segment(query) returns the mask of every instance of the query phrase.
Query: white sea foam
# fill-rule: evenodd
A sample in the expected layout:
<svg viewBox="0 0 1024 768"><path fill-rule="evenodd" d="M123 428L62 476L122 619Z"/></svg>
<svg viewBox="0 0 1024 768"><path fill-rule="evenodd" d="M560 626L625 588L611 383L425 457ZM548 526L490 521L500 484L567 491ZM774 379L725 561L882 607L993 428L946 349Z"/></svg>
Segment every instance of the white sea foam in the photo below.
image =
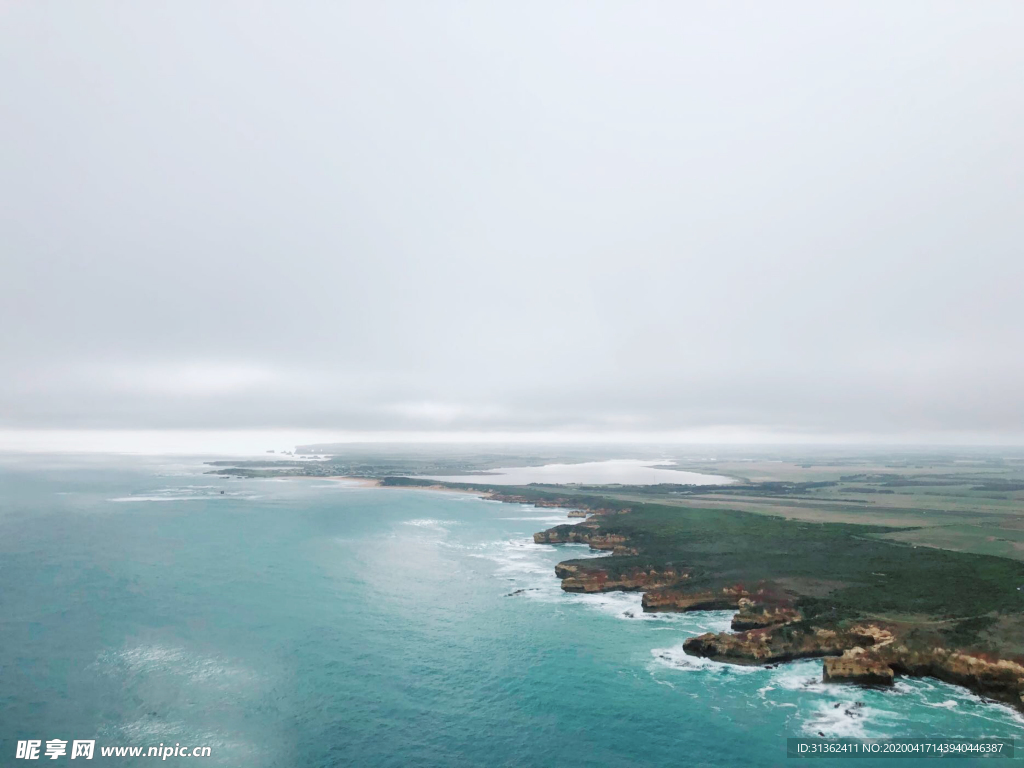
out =
<svg viewBox="0 0 1024 768"><path fill-rule="evenodd" d="M562 590L560 582L554 574L554 564L551 557L552 553L574 550L573 555L576 559L597 559L611 556L610 552L593 550L587 544L575 543L557 545L557 551L547 544L536 544L530 537L493 543L486 551L470 555L494 561L497 565L496 575L514 583L517 588L524 590L521 595L531 600L578 606L603 613L616 619L666 624L694 635L709 631L723 631L728 628L732 613L727 611L693 613L689 614L663 613L645 613L642 608L642 592L569 593Z"/></svg>
<svg viewBox="0 0 1024 768"><path fill-rule="evenodd" d="M825 701L814 704L813 714L802 723L801 731L808 736L816 736L823 735L828 738L879 738L881 734L869 732L867 727L874 711L863 707L855 709L841 705L837 708L833 702Z"/></svg>
<svg viewBox="0 0 1024 768"><path fill-rule="evenodd" d="M715 661L707 658L692 656L685 653L681 644L667 648L657 648L650 650L653 660L652 664L656 666L665 667L675 670L690 672L696 671L709 672L721 675L744 675L764 672L763 668L755 666L737 665Z"/></svg>
<svg viewBox="0 0 1024 768"><path fill-rule="evenodd" d="M617 619L632 620L641 620L646 617L641 607L642 594L634 592L607 592L590 594L580 593L562 593L564 602L571 604L577 604L592 610L599 611Z"/></svg>
<svg viewBox="0 0 1024 768"><path fill-rule="evenodd" d="M108 499L107 501L116 503L133 502L167 502L182 501L205 500L211 497L206 496L180 496L176 497L136 495L138 496L117 497Z"/></svg>
<svg viewBox="0 0 1024 768"><path fill-rule="evenodd" d="M1024 726L1024 715L1008 705L992 701L976 694L965 688L929 678L900 678L889 695L914 699L916 703L935 709L944 709L955 713L971 722L979 719L1003 725L1012 722L1019 726ZM978 728L973 723L967 728Z"/></svg>
<svg viewBox="0 0 1024 768"><path fill-rule="evenodd" d="M145 492L107 499L107 501L116 503L133 502L165 502L207 500L214 499L236 499L253 500L260 497L241 491L224 490L221 486L207 485L189 485L177 487L157 489Z"/></svg>
<svg viewBox="0 0 1024 768"><path fill-rule="evenodd" d="M759 691L759 695L768 705L783 706L786 698L793 698L799 711L798 727L805 735L816 736L820 732L829 737L878 738L906 734L906 729L900 725L905 720L908 709L916 709L918 723L922 717L920 707L950 712L957 716L980 718L1004 726L1011 721L1024 722L1020 715L1010 708L986 701L964 689L929 679L904 678L898 680L891 690L866 690L860 687L831 685L821 682L821 666L819 661L805 661L780 666L773 675L770 684ZM977 725L964 723L965 732L977 733ZM908 698L914 701L908 708Z"/></svg>
<svg viewBox="0 0 1024 768"><path fill-rule="evenodd" d="M559 581L554 574L554 564L551 560L552 546L534 543L532 537L492 542L484 546L481 551L472 553L470 557L485 559L496 564L495 575L524 591L519 594L529 599L547 602L566 603L578 602L581 595L572 595L561 590ZM566 544L559 547L569 550L578 550L573 553L577 558L592 558L611 554L592 550L586 544ZM600 606L608 611L608 601Z"/></svg>
<svg viewBox="0 0 1024 768"><path fill-rule="evenodd" d="M822 662L815 660L793 662L779 665L773 672L771 684L780 690L822 693L841 689L836 686L828 686L822 682Z"/></svg>
<svg viewBox="0 0 1024 768"><path fill-rule="evenodd" d="M457 525L459 521L451 520L429 519L416 519L404 521L401 524L416 527L446 530L448 526Z"/></svg>
<svg viewBox="0 0 1024 768"><path fill-rule="evenodd" d="M172 496L144 495L140 494L131 496L110 498L106 501L116 503L141 502L166 502L189 501L205 501L218 498L231 498L237 500L255 500L260 497L254 495L232 494L225 494L223 497L211 495L190 495Z"/></svg>

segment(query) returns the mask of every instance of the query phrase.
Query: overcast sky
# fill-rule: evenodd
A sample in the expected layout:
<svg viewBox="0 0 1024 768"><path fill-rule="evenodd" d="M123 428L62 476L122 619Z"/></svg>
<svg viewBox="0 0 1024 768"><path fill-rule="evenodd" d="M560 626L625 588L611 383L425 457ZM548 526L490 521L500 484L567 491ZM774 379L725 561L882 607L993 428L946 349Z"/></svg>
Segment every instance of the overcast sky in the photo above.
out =
<svg viewBox="0 0 1024 768"><path fill-rule="evenodd" d="M841 436L1014 441L1024 433L1024 2L572 2L30 1L0 0L0 429L314 429L332 432Z"/></svg>

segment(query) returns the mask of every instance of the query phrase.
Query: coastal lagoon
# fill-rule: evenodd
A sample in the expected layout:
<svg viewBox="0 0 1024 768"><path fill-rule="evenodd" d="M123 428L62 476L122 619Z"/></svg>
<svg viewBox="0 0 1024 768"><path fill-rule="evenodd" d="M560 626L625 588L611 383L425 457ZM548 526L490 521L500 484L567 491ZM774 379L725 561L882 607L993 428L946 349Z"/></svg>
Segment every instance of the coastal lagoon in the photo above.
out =
<svg viewBox="0 0 1024 768"><path fill-rule="evenodd" d="M451 476L436 475L428 478L458 483L478 483L485 482L490 485L527 485L533 483L564 484L596 484L649 485L664 484L719 485L735 482L730 477L679 470L671 467L674 462L665 460L648 460L616 459L614 460L572 463L556 463L538 466L498 468L475 474Z"/></svg>
<svg viewBox="0 0 1024 768"><path fill-rule="evenodd" d="M599 554L579 545L536 546L531 533L568 521L562 512L426 490L368 488L317 479L231 480L210 476L199 458L19 457L0 456L0 598L3 610L0 626L0 754L12 763L18 739L94 739L108 745L209 744L214 752L202 765L235 766L633 766L770 766L786 764L786 738L791 736L920 737L1020 737L1024 728L1014 711L935 680L903 679L890 692L822 685L820 660L767 669L726 665L685 656L680 647L688 636L728 627L730 613L642 614L639 594L574 595L561 592L552 567L562 559ZM147 765L147 758L99 758L98 763ZM814 765L856 765L846 760L818 760Z"/></svg>

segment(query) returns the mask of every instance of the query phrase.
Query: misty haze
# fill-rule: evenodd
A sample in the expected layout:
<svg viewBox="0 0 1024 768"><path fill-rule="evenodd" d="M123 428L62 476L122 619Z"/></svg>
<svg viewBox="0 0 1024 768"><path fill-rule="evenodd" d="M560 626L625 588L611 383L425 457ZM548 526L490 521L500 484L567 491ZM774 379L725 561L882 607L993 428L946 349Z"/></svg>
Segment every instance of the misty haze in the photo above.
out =
<svg viewBox="0 0 1024 768"><path fill-rule="evenodd" d="M967 763L1011 757L1024 716L1024 4L1010 0L861 2L427 2L0 0L0 761L93 759L119 765L198 763L227 766L776 766L793 759L955 758Z"/></svg>

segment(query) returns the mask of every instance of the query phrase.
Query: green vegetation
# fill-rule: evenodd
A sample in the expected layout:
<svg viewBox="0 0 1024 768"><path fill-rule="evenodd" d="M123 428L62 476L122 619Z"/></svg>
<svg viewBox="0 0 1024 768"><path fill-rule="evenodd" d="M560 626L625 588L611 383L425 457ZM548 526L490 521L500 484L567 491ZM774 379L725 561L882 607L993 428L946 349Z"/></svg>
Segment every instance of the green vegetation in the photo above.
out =
<svg viewBox="0 0 1024 768"><path fill-rule="evenodd" d="M630 513L605 515L599 521L601 532L625 535L642 555L602 559L601 566L612 573L637 566L648 567L670 564L693 569L692 587L742 584L750 588L765 580L790 585L801 597L798 604L810 615L861 616L875 615L910 616L922 614L941 619L976 617L989 613L1024 612L1024 593L1016 588L1024 584L1024 564L1003 558L897 545L871 536L885 529L844 524L811 524L747 513L701 509L682 509L653 504L634 506Z"/></svg>
<svg viewBox="0 0 1024 768"><path fill-rule="evenodd" d="M907 544L998 556L1024 561L1024 454L1003 455L974 452L968 454L839 456L826 460L814 456L782 461L719 461L712 464L680 463L684 468L742 478L742 482L724 486L614 486L574 487L563 492L600 494L627 503L656 502L683 508L739 511L816 523L844 523L889 529L876 535Z"/></svg>

